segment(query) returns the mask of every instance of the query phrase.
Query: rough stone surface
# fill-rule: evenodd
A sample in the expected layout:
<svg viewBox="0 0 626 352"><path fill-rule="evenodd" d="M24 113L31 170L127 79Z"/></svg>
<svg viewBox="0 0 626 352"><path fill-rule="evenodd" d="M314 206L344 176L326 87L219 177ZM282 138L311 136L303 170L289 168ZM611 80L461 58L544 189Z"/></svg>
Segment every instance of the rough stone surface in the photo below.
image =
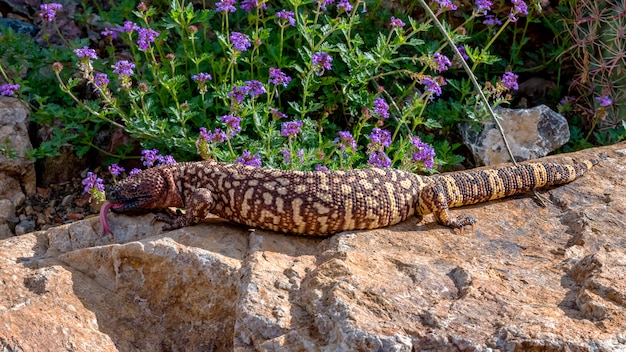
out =
<svg viewBox="0 0 626 352"><path fill-rule="evenodd" d="M25 201L27 195L35 194L36 179L34 163L26 157L26 152L32 148L29 137L27 128L29 120L29 111L18 99L0 96L0 148L0 181L0 199L4 202L0 208L0 240L12 235L6 220L11 217L15 216L15 209Z"/></svg>
<svg viewBox="0 0 626 352"><path fill-rule="evenodd" d="M514 109L498 108L495 112L501 117L500 121L516 161L521 161L535 159L543 157L568 142L570 136L568 124L565 118L544 105L528 109ZM479 165L495 165L512 161L507 151L500 133L493 121L483 123L482 131L477 132L468 125L462 126L461 133L465 143L470 149Z"/></svg>
<svg viewBox="0 0 626 352"><path fill-rule="evenodd" d="M558 161L570 162L606 153L608 157L578 181L541 193L551 201L544 209L530 197L516 197L453 210L453 214L470 213L479 219L475 231L462 234L436 224L430 215L420 224L410 221L382 229L341 233L328 238L287 236L264 231L255 231L214 218L200 225L161 234L160 224L151 225L152 214L132 217L109 214L109 222L116 236L100 236L100 224L96 217L51 229L0 241L0 344L4 349L98 351L440 351L626 351L626 201L626 144L559 156Z"/></svg>

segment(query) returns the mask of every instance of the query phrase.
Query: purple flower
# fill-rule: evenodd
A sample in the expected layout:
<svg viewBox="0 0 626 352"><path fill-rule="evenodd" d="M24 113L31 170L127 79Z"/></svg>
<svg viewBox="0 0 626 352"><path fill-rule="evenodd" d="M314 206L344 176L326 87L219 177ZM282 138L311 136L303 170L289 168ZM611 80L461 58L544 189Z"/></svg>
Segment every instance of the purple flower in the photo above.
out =
<svg viewBox="0 0 626 352"><path fill-rule="evenodd" d="M274 118L278 119L287 118L288 116L277 109L273 108L274 107L270 107L268 108L270 112L273 116Z"/></svg>
<svg viewBox="0 0 626 352"><path fill-rule="evenodd" d="M203 83L207 81L212 80L212 76L211 75L207 73L202 72L195 75L194 75L191 77L194 81Z"/></svg>
<svg viewBox="0 0 626 352"><path fill-rule="evenodd" d="M434 0L440 5L440 9L442 10L446 9L451 10L456 10L457 8L458 7L449 0Z"/></svg>
<svg viewBox="0 0 626 352"><path fill-rule="evenodd" d="M607 96L603 96L601 97L596 97L595 100L597 100L599 103L600 107L605 107L609 106L613 103L611 99Z"/></svg>
<svg viewBox="0 0 626 352"><path fill-rule="evenodd" d="M5 84L7 83L0 85L0 95L5 96L10 96L14 95L16 91L20 88L20 84Z"/></svg>
<svg viewBox="0 0 626 352"><path fill-rule="evenodd" d="M281 123L281 135L285 137L292 138L294 138L297 134L301 132L301 128L303 124L302 121L290 121L286 122Z"/></svg>
<svg viewBox="0 0 626 352"><path fill-rule="evenodd" d="M215 4L216 6L216 11L221 12L235 12L236 10L235 5L234 7L235 1L236 0L221 0Z"/></svg>
<svg viewBox="0 0 626 352"><path fill-rule="evenodd" d="M292 78L288 76L279 69L275 68L270 68L269 71L269 83L276 85L283 85L285 88L290 83L291 79Z"/></svg>
<svg viewBox="0 0 626 352"><path fill-rule="evenodd" d="M338 132L339 137L335 139L335 143L339 143L339 149L344 152L350 151L354 151L357 147L355 139L353 137L349 131L342 131Z"/></svg>
<svg viewBox="0 0 626 352"><path fill-rule="evenodd" d="M38 16L45 22L51 22L56 16L56 12L61 10L62 9L62 5L57 3L51 3L49 4L44 4L40 5L41 12Z"/></svg>
<svg viewBox="0 0 626 352"><path fill-rule="evenodd" d="M315 171L329 171L329 169L327 167L320 164L319 163L316 167Z"/></svg>
<svg viewBox="0 0 626 352"><path fill-rule="evenodd" d="M131 21L125 21L122 27L116 28L115 30L127 33L129 34L136 30L139 30L140 27L138 25Z"/></svg>
<svg viewBox="0 0 626 352"><path fill-rule="evenodd" d="M349 0L340 0L337 5L338 10L343 10L344 12L348 12L352 11L353 7L350 2Z"/></svg>
<svg viewBox="0 0 626 352"><path fill-rule="evenodd" d="M373 104L374 108L374 113L377 115L382 117L386 119L389 117L389 111L388 113L389 106L385 101L383 98L377 98L374 102Z"/></svg>
<svg viewBox="0 0 626 352"><path fill-rule="evenodd" d="M159 156L158 161L160 166L161 165L169 165L177 163L173 156L169 155L164 155L166 156Z"/></svg>
<svg viewBox="0 0 626 352"><path fill-rule="evenodd" d="M75 49L74 52L80 59L98 59L97 55L95 50L88 47L89 46L84 46L83 48L79 49Z"/></svg>
<svg viewBox="0 0 626 352"><path fill-rule="evenodd" d="M101 35L106 37L110 37L113 39L117 38L117 34L114 30L107 28L101 32Z"/></svg>
<svg viewBox="0 0 626 352"><path fill-rule="evenodd" d="M225 123L227 126L227 132L229 137L232 137L241 130L240 124L241 118L241 117L234 115L225 115L221 117L221 121Z"/></svg>
<svg viewBox="0 0 626 352"><path fill-rule="evenodd" d="M126 60L121 60L117 62L112 66L114 74L118 74L118 78L120 86L127 89L131 88L132 84L132 81L130 77L133 73L133 69L136 68L134 64Z"/></svg>
<svg viewBox="0 0 626 352"><path fill-rule="evenodd" d="M389 147L391 144L391 133L390 131L378 128L374 128L370 134L370 142L368 145L368 151L383 151L385 147Z"/></svg>
<svg viewBox="0 0 626 352"><path fill-rule="evenodd" d="M284 148L282 151L284 161L286 164L290 164L291 162L291 154L289 150L290 149Z"/></svg>
<svg viewBox="0 0 626 352"><path fill-rule="evenodd" d="M125 171L125 169L117 164L113 163L115 164L111 164L108 168L109 172L114 176L118 176Z"/></svg>
<svg viewBox="0 0 626 352"><path fill-rule="evenodd" d="M155 149L151 149L153 150L142 150L141 152L142 156L141 159L143 163L144 166L148 167L148 168L153 166L158 163L160 155L159 154L159 150Z"/></svg>
<svg viewBox="0 0 626 352"><path fill-rule="evenodd" d="M393 16L392 15L390 22L391 27L396 28L401 28L405 26L405 23L401 20Z"/></svg>
<svg viewBox="0 0 626 352"><path fill-rule="evenodd" d="M421 139L417 136L411 138L411 144L415 147L415 151L412 155L412 161L417 163L422 162L427 169L432 169L434 165L434 161L435 153L434 148L427 143L421 141Z"/></svg>
<svg viewBox="0 0 626 352"><path fill-rule="evenodd" d="M316 68L316 74L319 76L323 75L324 70L331 70L332 68L331 64L333 60L331 56L324 52L317 52L312 55L312 63L314 68Z"/></svg>
<svg viewBox="0 0 626 352"><path fill-rule="evenodd" d="M426 91L427 91L431 94L435 94L433 95L438 96L443 93L440 85L436 80L428 77L424 77L426 78L423 78L422 82L425 86Z"/></svg>
<svg viewBox="0 0 626 352"><path fill-rule="evenodd" d="M102 89L108 85L109 84L109 80L106 74L104 73L97 73L94 78L94 83L95 87Z"/></svg>
<svg viewBox="0 0 626 352"><path fill-rule="evenodd" d="M204 139L209 143L213 143L212 142L217 144L222 143L228 139L228 135L219 128L216 128L214 132L208 132L205 127L201 127L200 130L200 137Z"/></svg>
<svg viewBox="0 0 626 352"><path fill-rule="evenodd" d="M451 66L451 62L446 56L438 52L433 55L433 59L434 63L438 66L434 69L437 72L442 72L446 70Z"/></svg>
<svg viewBox="0 0 626 352"><path fill-rule="evenodd" d="M469 59L469 55L468 57L467 52L465 46L462 45L457 47L460 53L463 58L463 59L467 60Z"/></svg>
<svg viewBox="0 0 626 352"><path fill-rule="evenodd" d="M390 167L391 163L391 161L387 155L384 152L380 151L376 151L374 152L373 152L369 155L368 164L372 165L377 168L386 168Z"/></svg>
<svg viewBox="0 0 626 352"><path fill-rule="evenodd" d="M279 19L282 20L283 23L288 22L290 26L295 26L295 13L291 11L282 10L278 12L274 15Z"/></svg>
<svg viewBox="0 0 626 352"><path fill-rule="evenodd" d="M249 96L253 97L258 96L266 93L266 89L265 88L261 82L257 80L250 80L250 81L243 82L248 89Z"/></svg>
<svg viewBox="0 0 626 352"><path fill-rule="evenodd" d="M511 89L516 90L518 89L518 85L517 81L519 76L509 71L508 71L503 74L501 81L503 85L506 89Z"/></svg>
<svg viewBox="0 0 626 352"><path fill-rule="evenodd" d="M317 2L319 6L322 10L326 11L326 6L330 5L335 1L333 0L317 0Z"/></svg>
<svg viewBox="0 0 626 352"><path fill-rule="evenodd" d="M263 2L259 3L259 0L243 0L241 6L240 6L243 10L248 11L252 10L253 9L261 7L262 9L266 9L267 6L266 1L260 0Z"/></svg>
<svg viewBox="0 0 626 352"><path fill-rule="evenodd" d="M82 185L84 185L84 193L92 193L92 190L96 190L100 192L104 191L104 187L103 180L96 175L96 174L92 172L88 172L87 177L83 180L82 181Z"/></svg>
<svg viewBox="0 0 626 352"><path fill-rule="evenodd" d="M207 93L208 89L206 83L207 81L212 80L212 76L211 75L207 73L202 72L195 75L191 76L192 80L193 80L197 82L200 94L204 94Z"/></svg>
<svg viewBox="0 0 626 352"><path fill-rule="evenodd" d="M232 88L231 93L228 94L228 97L233 98L235 98L239 103L243 102L249 91L249 87L245 86L237 86Z"/></svg>
<svg viewBox="0 0 626 352"><path fill-rule="evenodd" d="M137 168L133 168L129 173L129 176L132 176L140 173L142 170Z"/></svg>
<svg viewBox="0 0 626 352"><path fill-rule="evenodd" d="M501 25L502 23L499 19L492 15L487 15L482 23L488 26Z"/></svg>
<svg viewBox="0 0 626 352"><path fill-rule="evenodd" d="M493 4L492 1L488 0L476 0L475 3L474 13L486 15L488 10L489 12Z"/></svg>
<svg viewBox="0 0 626 352"><path fill-rule="evenodd" d="M253 155L247 150L243 150L243 156L237 158L235 162L255 167L259 167L263 164L262 163L260 156L258 152Z"/></svg>
<svg viewBox="0 0 626 352"><path fill-rule="evenodd" d="M517 15L522 14L520 15L525 15L524 16L528 14L528 8L526 3L522 0L512 0L513 6L510 13L509 13L508 17L512 22L516 22L518 19Z"/></svg>
<svg viewBox="0 0 626 352"><path fill-rule="evenodd" d="M147 28L139 28L138 31L138 38L137 42L138 46L141 51L145 51L150 47L150 43L154 42L155 38L159 36L159 32L154 31L153 29Z"/></svg>
<svg viewBox="0 0 626 352"><path fill-rule="evenodd" d="M237 32L232 32L231 37L230 35L230 40L234 49L240 51L246 51L251 45L251 43L247 35Z"/></svg>

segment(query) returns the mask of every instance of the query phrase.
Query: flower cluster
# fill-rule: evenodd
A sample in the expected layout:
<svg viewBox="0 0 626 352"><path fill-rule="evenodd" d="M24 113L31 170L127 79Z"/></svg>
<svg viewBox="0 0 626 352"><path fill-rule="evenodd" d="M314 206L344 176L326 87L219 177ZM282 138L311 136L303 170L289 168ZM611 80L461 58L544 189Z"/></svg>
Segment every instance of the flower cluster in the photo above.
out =
<svg viewBox="0 0 626 352"><path fill-rule="evenodd" d="M488 11L490 11L493 4L492 1L488 0L476 0L475 3L474 14L479 14L486 15Z"/></svg>
<svg viewBox="0 0 626 352"><path fill-rule="evenodd" d="M144 165L149 168L157 165L161 165L172 164L176 163L175 159L171 155L167 155L163 156L164 155L159 154L159 150L155 149L150 150L142 150L142 155L141 159Z"/></svg>
<svg viewBox="0 0 626 352"><path fill-rule="evenodd" d="M595 100L597 100L601 108L602 107L606 107L612 105L613 101L607 96L604 96L600 97L596 97Z"/></svg>
<svg viewBox="0 0 626 352"><path fill-rule="evenodd" d="M385 101L383 98L377 98L374 102L373 104L374 108L374 114L375 114L385 119L389 118L389 106Z"/></svg>
<svg viewBox="0 0 626 352"><path fill-rule="evenodd" d="M245 10L246 11L250 11L253 9L261 8L262 9L266 9L267 7L267 1L265 0L243 0L241 4L241 9Z"/></svg>
<svg viewBox="0 0 626 352"><path fill-rule="evenodd" d="M333 60L329 54L325 52L315 52L312 56L312 64L316 74L320 76L324 74L325 70L331 70L332 68L331 64Z"/></svg>
<svg viewBox="0 0 626 352"><path fill-rule="evenodd" d="M517 16L519 15L523 15L524 16L528 15L528 9L527 4L523 1L525 0L512 0L513 6L511 9L511 11L508 16L509 18L512 22L516 22L518 20Z"/></svg>
<svg viewBox="0 0 626 352"><path fill-rule="evenodd" d="M372 165L379 168L387 168L391 166L391 161L385 152L385 148L391 146L391 135L390 131L378 128L374 128L370 134L370 142L367 147L369 159L368 160L368 164Z"/></svg>
<svg viewBox="0 0 626 352"><path fill-rule="evenodd" d="M279 21L279 25L285 26L287 22L290 26L295 26L296 22L295 21L295 13L291 11L281 10L275 14L276 17L282 21Z"/></svg>
<svg viewBox="0 0 626 352"><path fill-rule="evenodd" d="M19 84L4 84L0 85L0 95L5 96L10 96L14 95L17 90L19 90L20 86Z"/></svg>
<svg viewBox="0 0 626 352"><path fill-rule="evenodd" d="M436 0L434 1L440 5L439 11L449 10L453 10L452 11L457 9L457 5L453 4L451 0Z"/></svg>
<svg viewBox="0 0 626 352"><path fill-rule="evenodd" d="M260 167L262 164L261 158L259 153L252 154L248 150L244 150L242 156L238 157L235 161L236 163L240 163L246 165L256 167Z"/></svg>
<svg viewBox="0 0 626 352"><path fill-rule="evenodd" d="M393 28L401 28L405 26L405 24L402 20L397 18L393 16L391 16L390 22L390 26Z"/></svg>
<svg viewBox="0 0 626 352"><path fill-rule="evenodd" d="M192 76L192 80L196 81L198 85L198 89L200 94L205 94L208 92L208 88L206 82L213 79L211 75L207 73L202 72Z"/></svg>
<svg viewBox="0 0 626 352"><path fill-rule="evenodd" d="M352 11L353 7L349 0L340 0L337 5L337 8L339 11L348 12Z"/></svg>
<svg viewBox="0 0 626 352"><path fill-rule="evenodd" d="M124 168L115 163L109 166L108 169L111 174L116 177L122 174L125 170Z"/></svg>
<svg viewBox="0 0 626 352"><path fill-rule="evenodd" d="M226 115L221 117L221 121L225 123L227 127L227 134L229 138L231 138L236 134L241 131L241 129L240 125L241 117L234 115L230 114L232 115Z"/></svg>
<svg viewBox="0 0 626 352"><path fill-rule="evenodd" d="M216 3L215 2L216 10L216 11L221 12L235 12L236 10L235 6L234 6L236 1L234 0L222 0Z"/></svg>
<svg viewBox="0 0 626 352"><path fill-rule="evenodd" d="M422 142L420 138L416 136L411 138L411 143L414 148L411 160L415 163L421 163L424 167L431 170L434 166L435 151L428 143Z"/></svg>
<svg viewBox="0 0 626 352"><path fill-rule="evenodd" d="M118 79L121 87L128 89L132 86L132 81L130 77L134 72L135 65L133 63L126 60L120 60L115 63L112 67L114 73L118 75Z"/></svg>
<svg viewBox="0 0 626 352"><path fill-rule="evenodd" d="M287 122L283 122L281 125L281 135L290 139L292 139L296 137L301 131L302 125L303 125L302 121L289 121Z"/></svg>
<svg viewBox="0 0 626 352"><path fill-rule="evenodd" d="M435 65L433 69L437 72L442 72L447 70L452 64L448 57L438 52L433 55L433 61Z"/></svg>
<svg viewBox="0 0 626 352"><path fill-rule="evenodd" d="M48 4L44 4L40 5L40 8L41 12L39 13L39 17L45 22L51 22L56 16L56 12L61 10L62 9L62 5L58 3L50 3Z"/></svg>
<svg viewBox="0 0 626 352"><path fill-rule="evenodd" d="M105 201L105 196L104 192L105 188L102 179L92 172L88 172L86 178L82 180L82 184L84 187L84 193L88 193L98 201Z"/></svg>
<svg viewBox="0 0 626 352"><path fill-rule="evenodd" d="M247 50L250 46L251 48L251 43L248 36L244 34L237 32L232 32L230 39L231 42L234 50L242 52Z"/></svg>
<svg viewBox="0 0 626 352"><path fill-rule="evenodd" d="M441 86L446 84L445 80L441 77L439 76L434 78L426 77L422 79L422 84L426 85L425 86L426 91L430 94L435 96L438 96L442 94L442 90Z"/></svg>
<svg viewBox="0 0 626 352"><path fill-rule="evenodd" d="M516 91L519 87L517 81L519 76L513 73L513 72L508 71L503 74L503 75L499 81L498 86L502 85L501 86L508 90L512 89Z"/></svg>
<svg viewBox="0 0 626 352"><path fill-rule="evenodd" d="M339 137L335 139L335 143L337 143L341 151L347 153L353 153L356 151L357 145L355 140L351 133L348 131L342 131L338 132Z"/></svg>
<svg viewBox="0 0 626 352"><path fill-rule="evenodd" d="M150 47L150 43L153 43L158 35L159 37L159 32L157 32L150 28L140 28L137 30L138 34L138 38L137 42L138 46L141 51L145 51L149 49Z"/></svg>
<svg viewBox="0 0 626 352"><path fill-rule="evenodd" d="M269 70L269 83L276 85L283 85L283 87L287 87L287 86L291 81L291 77L290 77L284 73L279 69L271 67Z"/></svg>

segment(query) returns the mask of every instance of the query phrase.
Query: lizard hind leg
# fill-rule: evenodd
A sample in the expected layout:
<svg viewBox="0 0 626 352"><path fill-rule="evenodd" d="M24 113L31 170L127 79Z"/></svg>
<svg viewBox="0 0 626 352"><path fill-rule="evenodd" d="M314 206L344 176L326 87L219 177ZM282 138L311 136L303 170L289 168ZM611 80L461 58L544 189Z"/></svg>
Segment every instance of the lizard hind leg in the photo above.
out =
<svg viewBox="0 0 626 352"><path fill-rule="evenodd" d="M206 218L213 208L215 204L211 191L205 188L199 188L185 196L185 213L178 211L174 214L170 213L166 215L156 215L153 221L159 221L167 223L162 227L163 231L169 231L188 226L194 225Z"/></svg>
<svg viewBox="0 0 626 352"><path fill-rule="evenodd" d="M455 218L450 215L449 211L448 200L442 187L436 184L432 184L423 189L420 198L420 207L426 211L424 213L431 212L434 216L437 223L444 225L453 229L460 229L461 233L466 226L471 225L473 232L476 220L472 215L463 214Z"/></svg>

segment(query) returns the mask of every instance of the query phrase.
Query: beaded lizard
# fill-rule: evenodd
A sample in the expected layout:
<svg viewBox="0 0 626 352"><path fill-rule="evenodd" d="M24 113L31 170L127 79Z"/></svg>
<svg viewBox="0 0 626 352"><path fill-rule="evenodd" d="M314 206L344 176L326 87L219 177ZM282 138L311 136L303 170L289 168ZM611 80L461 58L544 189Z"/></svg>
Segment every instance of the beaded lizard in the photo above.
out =
<svg viewBox="0 0 626 352"><path fill-rule="evenodd" d="M106 213L110 209L118 213L135 213L164 209L170 207L185 208L185 213L157 215L154 220L166 222L162 229L166 231L196 224L206 218L209 213L247 226L300 235L330 235L341 231L378 228L396 224L413 216L421 220L423 215L433 213L437 223L456 229L475 224L476 220L472 216L464 215L454 218L447 212L449 208L501 198L537 188L571 182L589 170L597 162L589 160L572 165L548 163L533 163L504 166L476 171L466 171L430 176L423 176L399 170L370 168L345 171L289 171L215 162L191 162L160 166L145 170L114 185L107 193L108 200L100 211L103 233L111 232L106 222Z"/></svg>

